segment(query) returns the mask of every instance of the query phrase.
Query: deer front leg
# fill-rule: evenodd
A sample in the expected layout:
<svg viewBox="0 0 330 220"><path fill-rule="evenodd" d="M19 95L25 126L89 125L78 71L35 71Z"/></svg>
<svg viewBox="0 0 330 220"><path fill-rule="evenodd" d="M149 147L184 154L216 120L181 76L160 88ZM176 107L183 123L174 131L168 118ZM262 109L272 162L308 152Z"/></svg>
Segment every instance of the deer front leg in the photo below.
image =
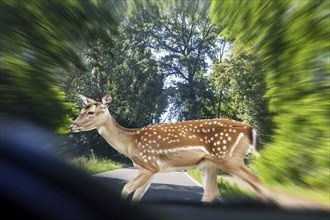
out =
<svg viewBox="0 0 330 220"><path fill-rule="evenodd" d="M140 170L136 176L130 181L125 185L122 191L121 196L124 199L126 199L130 193L134 192L134 191L142 186L143 186L151 179L154 174L149 171L144 170ZM142 194L141 199L143 195L144 194Z"/></svg>
<svg viewBox="0 0 330 220"><path fill-rule="evenodd" d="M209 203L213 201L220 195L219 192L217 183L217 179L218 169L216 166L212 165L206 165L201 169L202 173L202 178L204 191L202 200L200 201Z"/></svg>
<svg viewBox="0 0 330 220"><path fill-rule="evenodd" d="M150 186L152 179L151 177L149 181L148 181L134 192L133 196L132 201L139 202L142 198L143 196L146 192Z"/></svg>

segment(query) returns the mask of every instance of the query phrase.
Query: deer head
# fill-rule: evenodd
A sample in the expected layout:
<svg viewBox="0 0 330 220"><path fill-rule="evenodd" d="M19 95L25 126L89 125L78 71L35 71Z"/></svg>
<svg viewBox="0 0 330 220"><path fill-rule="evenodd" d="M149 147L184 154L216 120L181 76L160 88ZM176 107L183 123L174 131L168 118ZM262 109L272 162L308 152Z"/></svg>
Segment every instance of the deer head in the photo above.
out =
<svg viewBox="0 0 330 220"><path fill-rule="evenodd" d="M110 105L112 100L111 93L109 92L102 98L102 102L98 102L90 98L88 98L82 95L78 95L86 106L81 110L80 114L74 122L70 125L69 129L73 132L89 131L95 129L96 129L100 126L101 126L104 121L104 116L108 114L109 114L108 108Z"/></svg>

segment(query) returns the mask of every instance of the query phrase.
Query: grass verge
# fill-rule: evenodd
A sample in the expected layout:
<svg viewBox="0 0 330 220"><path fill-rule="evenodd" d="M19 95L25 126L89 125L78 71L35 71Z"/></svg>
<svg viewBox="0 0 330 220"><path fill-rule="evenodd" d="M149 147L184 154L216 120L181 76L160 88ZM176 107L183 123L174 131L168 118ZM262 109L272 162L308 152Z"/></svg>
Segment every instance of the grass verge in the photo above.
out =
<svg viewBox="0 0 330 220"><path fill-rule="evenodd" d="M299 187L295 185L291 184L279 185L281 184L275 184L270 186L268 186L272 189L287 193L287 194L298 197L315 202L316 203L329 208L330 210L330 196L329 191L327 192L323 192L316 189L310 189Z"/></svg>
<svg viewBox="0 0 330 220"><path fill-rule="evenodd" d="M83 156L81 157L74 158L69 162L73 165L88 172L88 173L93 174L119 169L123 168L128 167L126 164L122 164L111 160L109 159L102 159L94 157L88 158Z"/></svg>

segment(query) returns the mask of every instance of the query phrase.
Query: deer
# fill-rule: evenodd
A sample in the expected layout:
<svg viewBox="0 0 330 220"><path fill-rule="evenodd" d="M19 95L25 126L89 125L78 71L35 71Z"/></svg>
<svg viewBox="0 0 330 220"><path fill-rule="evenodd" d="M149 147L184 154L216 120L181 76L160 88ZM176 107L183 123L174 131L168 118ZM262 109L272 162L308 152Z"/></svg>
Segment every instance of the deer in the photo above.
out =
<svg viewBox="0 0 330 220"><path fill-rule="evenodd" d="M261 146L260 138L257 129L249 125L242 122L229 119L208 119L159 124L152 124L141 128L131 129L123 127L117 123L108 110L112 102L111 92L107 92L103 97L101 102L79 95L85 106L81 111L76 120L70 125L69 129L73 132L82 132L97 129L98 133L117 151L130 159L135 167L139 170L136 176L123 187L121 194L122 199L126 199L130 194L134 192L132 201L140 201L143 196L149 187L153 176L157 173L179 170L200 169L202 173L202 181L204 190L201 202L207 203L211 203L220 198L217 182L217 176L220 169L231 174L239 177L250 185L256 192L260 198L267 201L269 197L269 192L260 179L246 167L243 160L245 155L251 152L259 153Z"/></svg>

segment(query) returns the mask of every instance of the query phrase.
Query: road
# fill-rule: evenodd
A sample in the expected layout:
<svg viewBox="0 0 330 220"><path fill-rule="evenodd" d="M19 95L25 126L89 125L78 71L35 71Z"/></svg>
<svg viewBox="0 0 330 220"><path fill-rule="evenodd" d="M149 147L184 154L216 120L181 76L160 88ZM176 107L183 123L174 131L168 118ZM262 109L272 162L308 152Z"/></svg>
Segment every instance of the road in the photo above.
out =
<svg viewBox="0 0 330 220"><path fill-rule="evenodd" d="M185 201L198 202L201 200L203 192L201 185L191 178L185 172L181 171L176 171L178 172L160 173L156 174L153 179L150 187L142 199L142 201ZM124 185L131 179L135 176L138 170L133 168L126 168L124 169L116 170L93 175L93 178L95 178L108 186L120 197L120 193Z"/></svg>

